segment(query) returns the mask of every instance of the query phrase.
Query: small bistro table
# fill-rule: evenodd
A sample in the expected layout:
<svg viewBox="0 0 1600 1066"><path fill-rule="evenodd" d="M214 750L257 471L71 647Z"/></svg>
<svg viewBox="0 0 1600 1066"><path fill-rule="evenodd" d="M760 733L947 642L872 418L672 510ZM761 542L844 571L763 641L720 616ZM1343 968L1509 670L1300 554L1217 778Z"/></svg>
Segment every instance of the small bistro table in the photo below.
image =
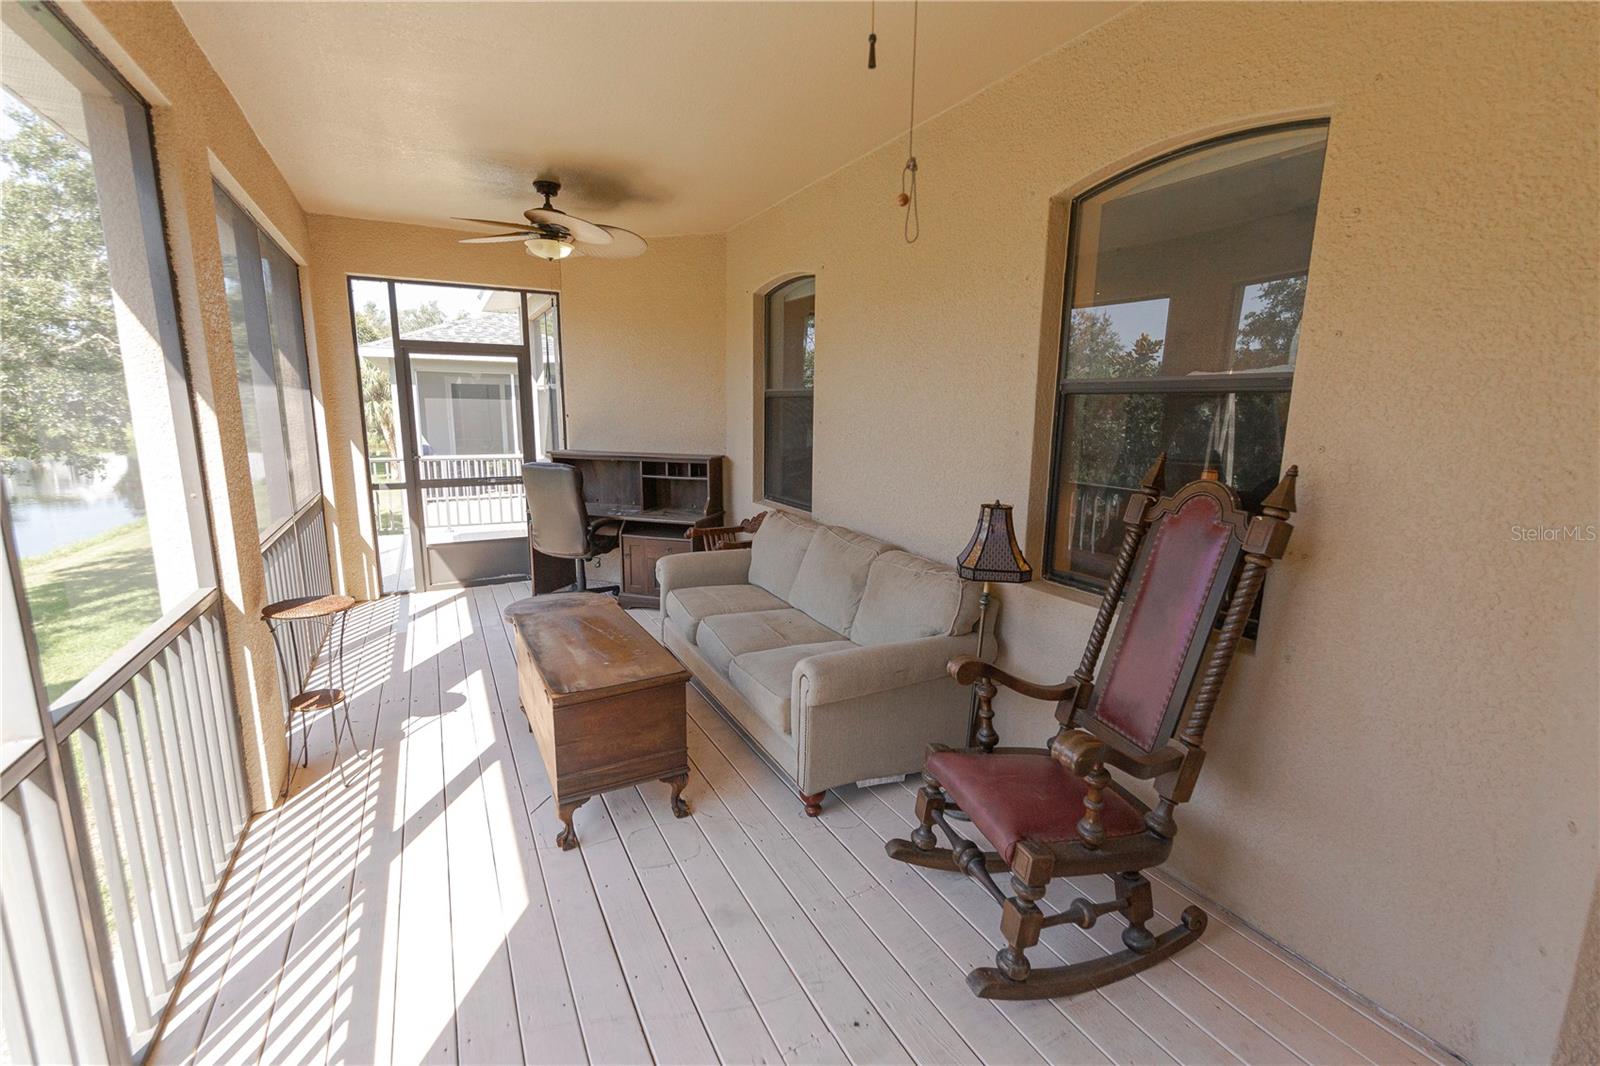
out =
<svg viewBox="0 0 1600 1066"><path fill-rule="evenodd" d="M520 703L536 738L552 787L553 799L563 826L555 841L565 851L579 845L571 820L578 806L602 792L658 780L672 785L671 810L680 819L691 813L681 794L688 781L685 692L690 673L608 595L591 593L547 594L516 601L505 608L504 619L514 629Z"/></svg>
<svg viewBox="0 0 1600 1066"><path fill-rule="evenodd" d="M289 622L326 620L324 639L331 653L327 675L334 687L305 689L289 697L289 729L291 766L293 762L292 740L295 717L299 718L301 725L301 766L307 766L309 759L309 713L321 710L331 710L334 743L333 766L339 768L341 745L341 717L343 732L349 735L354 754L361 755L349 715L349 704L344 651L349 613L359 602L347 595L328 594L290 598L267 605L260 614L271 632L281 668L287 666L289 659L285 654L283 639ZM281 795L287 794L290 779L286 777ZM289 687L303 683L305 678L290 681ZM337 643L332 639L337 628Z"/></svg>

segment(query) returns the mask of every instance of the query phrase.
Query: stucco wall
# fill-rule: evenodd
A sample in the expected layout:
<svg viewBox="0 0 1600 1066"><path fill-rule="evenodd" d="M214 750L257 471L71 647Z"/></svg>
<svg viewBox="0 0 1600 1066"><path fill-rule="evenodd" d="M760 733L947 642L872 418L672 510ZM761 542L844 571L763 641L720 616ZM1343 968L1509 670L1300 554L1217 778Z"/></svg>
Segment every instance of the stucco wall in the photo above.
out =
<svg viewBox="0 0 1600 1066"><path fill-rule="evenodd" d="M195 406L199 446L207 485L247 781L252 805L261 810L275 803L287 766L283 711L274 646L258 615L267 597L249 469L214 205L213 177L225 181L281 244L303 261L307 244L306 220L299 203L171 4L75 3L64 4L64 11L150 103L168 243Z"/></svg>
<svg viewBox="0 0 1600 1066"><path fill-rule="evenodd" d="M527 255L520 244L461 245L461 231L322 215L309 217L313 309L321 358L322 385L333 458L330 494L337 517L335 561L352 595L377 595L379 587L366 485L359 393L346 283L354 275L559 291L568 447L593 449L720 450L723 438L721 295L724 276L722 237L678 237L652 240L647 255L635 260L545 262Z"/></svg>
<svg viewBox="0 0 1600 1066"><path fill-rule="evenodd" d="M644 256L631 260L570 259L561 262L562 328L569 447L598 449L719 452L724 442L723 337L724 238L715 236L655 239Z"/></svg>
<svg viewBox="0 0 1600 1066"><path fill-rule="evenodd" d="M1016 502L1038 562L1066 198L1165 148L1279 119L1327 114L1331 127L1285 457L1301 466L1299 532L1268 586L1262 640L1238 665L1207 742L1212 754L1195 800L1183 812L1174 870L1294 950L1472 1060L1529 1060L1552 1055L1573 978L1597 863L1597 545L1516 540L1512 527L1596 523L1597 515L1597 216L1597 10L1575 6L1183 5L1142 5L918 129L922 239L908 247L894 203L904 146L890 145L733 230L727 243L727 443L739 516L760 508L752 498L752 295L780 275L817 273L815 514L945 559L960 549L984 499ZM1091 615L1082 598L1041 586L1005 589L1000 628L1008 667L1058 680L1075 664ZM1002 737L1027 743L1051 731L1050 707L1012 700L1001 714Z"/></svg>

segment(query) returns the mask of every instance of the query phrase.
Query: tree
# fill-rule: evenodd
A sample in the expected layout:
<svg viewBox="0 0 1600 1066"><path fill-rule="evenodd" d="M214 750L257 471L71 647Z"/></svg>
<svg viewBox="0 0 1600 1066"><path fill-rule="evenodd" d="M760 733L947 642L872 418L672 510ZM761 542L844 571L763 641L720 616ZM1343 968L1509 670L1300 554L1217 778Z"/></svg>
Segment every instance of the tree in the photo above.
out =
<svg viewBox="0 0 1600 1066"><path fill-rule="evenodd" d="M369 300L353 313L357 343L362 345L389 339L390 335L388 313L374 301ZM445 322L446 317L434 299L414 308L400 309L399 316L402 335Z"/></svg>
<svg viewBox="0 0 1600 1066"><path fill-rule="evenodd" d="M395 457L397 450L394 435L395 420L393 390L388 366L371 359L362 359L361 384L369 458Z"/></svg>
<svg viewBox="0 0 1600 1066"><path fill-rule="evenodd" d="M6 115L16 132L0 141L0 275L6 279L0 301L0 395L5 417L0 422L0 454L6 461L61 462L82 478L102 472L107 453L130 453L130 417L93 166L86 151L26 108L6 106Z"/></svg>
<svg viewBox="0 0 1600 1066"><path fill-rule="evenodd" d="M401 309L399 313L400 327L402 335L442 323L447 319L435 300L431 300L426 303L414 308ZM466 314L459 314L457 318L464 318Z"/></svg>
<svg viewBox="0 0 1600 1066"><path fill-rule="evenodd" d="M1234 370L1254 370L1293 365L1306 291L1307 276L1299 275L1263 283L1259 287L1260 308L1247 312L1240 324L1235 345Z"/></svg>
<svg viewBox="0 0 1600 1066"><path fill-rule="evenodd" d="M356 310L353 314L357 344L362 345L389 338L388 315L375 302L370 300L361 308Z"/></svg>
<svg viewBox="0 0 1600 1066"><path fill-rule="evenodd" d="M389 367L376 360L363 358L361 372L361 385L369 455L373 458L392 457L398 454L395 429L394 391ZM352 313L358 346L390 339L389 314L374 301L369 301ZM445 321L445 314L434 300L416 307L399 310L401 334L410 333Z"/></svg>
<svg viewBox="0 0 1600 1066"><path fill-rule="evenodd" d="M1068 364L1071 378L1108 378L1153 377L1159 372L1165 340L1156 340L1143 331L1130 347L1116 330L1110 313L1088 309L1073 309L1069 323Z"/></svg>
<svg viewBox="0 0 1600 1066"><path fill-rule="evenodd" d="M1131 392L1136 386L1130 383L1130 394L1081 395L1073 397L1071 449L1066 472L1074 480L1094 486L1132 486L1143 469L1139 464L1159 450L1163 429L1164 409L1159 397ZM1069 319L1068 366L1073 379L1134 379L1155 377L1160 369L1164 340L1155 340L1145 331L1129 346L1116 330L1110 314L1090 309L1074 309Z"/></svg>

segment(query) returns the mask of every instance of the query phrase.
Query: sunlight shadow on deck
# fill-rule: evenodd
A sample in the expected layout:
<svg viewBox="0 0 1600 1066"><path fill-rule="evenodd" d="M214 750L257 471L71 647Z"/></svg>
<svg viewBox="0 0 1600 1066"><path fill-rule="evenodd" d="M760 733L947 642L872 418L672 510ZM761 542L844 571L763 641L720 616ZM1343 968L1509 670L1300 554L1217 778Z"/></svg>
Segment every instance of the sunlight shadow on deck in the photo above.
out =
<svg viewBox="0 0 1600 1066"><path fill-rule="evenodd" d="M1250 1060L1429 1062L1427 1052L1219 919L1192 955L1102 991L1057 1002L999 1006L967 996L961 975L991 958L998 926L991 902L965 880L887 861L882 841L909 828L911 786L836 790L822 819L804 819L790 789L696 696L690 695L691 819L672 818L663 785L616 791L581 807L575 819L582 847L561 852L543 762L518 705L514 656L501 612L526 584L396 597L363 604L352 619L349 648L353 723L365 753L334 773L328 716L312 719L311 765L295 774L288 802L254 821L154 1062L813 1061L1005 1058L1009 1061ZM1046 949L1070 958L1100 955L1118 934L1112 922L1089 933L1067 925L1053 929ZM1163 885L1157 905L1170 912L1185 901Z"/></svg>

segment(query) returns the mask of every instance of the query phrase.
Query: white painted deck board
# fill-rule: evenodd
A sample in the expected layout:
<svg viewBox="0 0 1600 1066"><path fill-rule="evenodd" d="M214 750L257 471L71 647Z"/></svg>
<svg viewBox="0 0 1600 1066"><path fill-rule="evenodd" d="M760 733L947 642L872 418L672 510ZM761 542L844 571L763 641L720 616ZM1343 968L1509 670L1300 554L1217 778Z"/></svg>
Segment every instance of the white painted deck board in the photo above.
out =
<svg viewBox="0 0 1600 1066"><path fill-rule="evenodd" d="M1201 943L1138 977L1067 1001L995 1004L970 997L961 978L969 967L988 964L999 941L999 908L964 877L896 864L883 853L883 840L909 830L914 782L831 793L821 819L806 819L788 785L691 691L691 819L672 818L662 783L619 791L583 805L574 821L583 847L562 853L544 765L517 703L514 654L499 612L528 589L525 583L391 598L362 606L351 626L352 718L368 755L333 775L327 720L315 722L311 766L296 775L290 802L253 823L153 1062L1052 1062L1437 1062L1439 1051L1351 999L1252 932L1216 916ZM1107 917L1093 930L1053 927L1035 954L1041 966L1119 949L1120 922ZM1054 911L1080 891L1103 898L1108 882L1056 882L1043 906ZM1175 884L1156 883L1159 929L1190 901Z"/></svg>

